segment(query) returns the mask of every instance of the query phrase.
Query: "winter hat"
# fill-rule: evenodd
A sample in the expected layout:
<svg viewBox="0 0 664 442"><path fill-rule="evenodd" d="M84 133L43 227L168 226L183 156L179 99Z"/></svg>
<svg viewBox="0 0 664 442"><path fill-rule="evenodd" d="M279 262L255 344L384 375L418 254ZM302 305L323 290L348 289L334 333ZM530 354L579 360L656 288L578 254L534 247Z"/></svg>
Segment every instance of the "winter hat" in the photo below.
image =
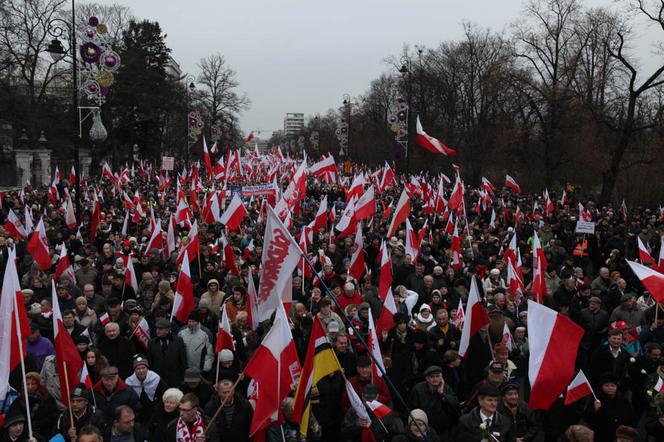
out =
<svg viewBox="0 0 664 442"><path fill-rule="evenodd" d="M413 421L413 420L422 422L428 426L428 418L426 412L421 409L412 409L409 418L409 423L410 425Z"/></svg>

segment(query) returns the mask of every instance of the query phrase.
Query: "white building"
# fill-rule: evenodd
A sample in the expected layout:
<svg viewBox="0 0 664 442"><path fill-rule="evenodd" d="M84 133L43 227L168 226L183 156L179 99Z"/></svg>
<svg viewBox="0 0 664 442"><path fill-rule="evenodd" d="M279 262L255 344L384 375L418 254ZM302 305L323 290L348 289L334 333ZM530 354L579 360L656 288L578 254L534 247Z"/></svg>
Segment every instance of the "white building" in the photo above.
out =
<svg viewBox="0 0 664 442"><path fill-rule="evenodd" d="M295 136L299 134L304 128L304 113L287 113L284 119L284 135L287 137Z"/></svg>

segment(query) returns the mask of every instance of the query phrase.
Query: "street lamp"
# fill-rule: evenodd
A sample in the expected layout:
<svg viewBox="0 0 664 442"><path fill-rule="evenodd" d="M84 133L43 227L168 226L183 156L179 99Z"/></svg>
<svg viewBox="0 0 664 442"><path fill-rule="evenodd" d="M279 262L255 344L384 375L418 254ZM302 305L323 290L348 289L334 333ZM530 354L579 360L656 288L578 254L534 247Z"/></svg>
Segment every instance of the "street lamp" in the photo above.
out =
<svg viewBox="0 0 664 442"><path fill-rule="evenodd" d="M318 152L320 143L320 115L317 113L315 113L314 118L314 124L315 130L311 132L310 140L312 148L315 152Z"/></svg>
<svg viewBox="0 0 664 442"><path fill-rule="evenodd" d="M401 109L406 112L405 119L405 134L401 133L403 139L405 135L405 142L402 140L399 144L405 148L406 167L406 171L408 174L409 170L411 143L411 139L410 135L411 131L411 123L412 95L411 87L412 83L411 79L412 71L412 64L410 58L405 55L400 58L401 67L399 71L403 78L406 85L406 98L405 109Z"/></svg>
<svg viewBox="0 0 664 442"><path fill-rule="evenodd" d="M75 0L71 0L71 23L59 18L54 18L46 23L47 33L53 38L46 49L55 64L69 54L72 59L72 114L75 136L73 137L74 151L74 167L79 176L75 184L76 215L79 221L81 217L80 198L80 177L82 176L80 168L80 141L82 137L82 124L88 117L92 116L93 123L90 131L90 139L94 142L100 142L106 140L107 132L101 118L100 107L104 103L110 87L114 81L113 73L120 67L120 57L112 48L105 38L109 28L96 17L90 16L82 35L82 43L80 48L77 43L76 8ZM89 100L93 102L94 106L80 106L79 99L79 93L83 93ZM69 48L65 49L60 38L69 37ZM82 116L82 110L87 110L86 115ZM81 77L79 84L79 68ZM81 58L79 63L79 54Z"/></svg>

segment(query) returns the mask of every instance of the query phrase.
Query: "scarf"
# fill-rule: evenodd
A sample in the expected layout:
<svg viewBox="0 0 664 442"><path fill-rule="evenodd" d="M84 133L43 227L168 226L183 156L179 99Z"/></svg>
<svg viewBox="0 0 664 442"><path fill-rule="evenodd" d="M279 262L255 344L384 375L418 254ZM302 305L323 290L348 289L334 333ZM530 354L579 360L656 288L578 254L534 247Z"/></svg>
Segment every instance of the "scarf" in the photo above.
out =
<svg viewBox="0 0 664 442"><path fill-rule="evenodd" d="M205 431L204 422L200 412L197 412L196 419L192 425L192 431L190 431L189 426L180 416L177 421L176 430L176 442L194 442L197 435L203 435Z"/></svg>
<svg viewBox="0 0 664 442"><path fill-rule="evenodd" d="M141 386L141 381L137 377L135 373L126 379L125 383L134 390L139 397L140 398L143 389L150 401L154 401L155 394L160 381L160 376L156 373L150 370L147 374L145 380Z"/></svg>

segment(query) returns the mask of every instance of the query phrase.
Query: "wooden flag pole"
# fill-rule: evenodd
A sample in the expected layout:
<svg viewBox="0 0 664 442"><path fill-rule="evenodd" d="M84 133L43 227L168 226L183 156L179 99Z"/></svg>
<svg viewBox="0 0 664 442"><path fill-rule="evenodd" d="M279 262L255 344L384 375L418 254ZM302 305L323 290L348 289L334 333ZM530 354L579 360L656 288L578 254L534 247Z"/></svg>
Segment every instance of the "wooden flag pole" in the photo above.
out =
<svg viewBox="0 0 664 442"><path fill-rule="evenodd" d="M237 379L232 386L230 394L222 401L219 407L215 413L210 420L204 434L207 436L209 431L213 426L216 420L223 409L229 398L233 396L235 388L236 388L240 381L244 379L244 373L240 373Z"/></svg>
<svg viewBox="0 0 664 442"><path fill-rule="evenodd" d="M68 403L69 403L70 399L70 390L67 365L66 361L62 361L65 374L65 384ZM70 423L71 427L69 428L75 428L73 415L73 411L71 407L71 404L69 404L69 409Z"/></svg>

